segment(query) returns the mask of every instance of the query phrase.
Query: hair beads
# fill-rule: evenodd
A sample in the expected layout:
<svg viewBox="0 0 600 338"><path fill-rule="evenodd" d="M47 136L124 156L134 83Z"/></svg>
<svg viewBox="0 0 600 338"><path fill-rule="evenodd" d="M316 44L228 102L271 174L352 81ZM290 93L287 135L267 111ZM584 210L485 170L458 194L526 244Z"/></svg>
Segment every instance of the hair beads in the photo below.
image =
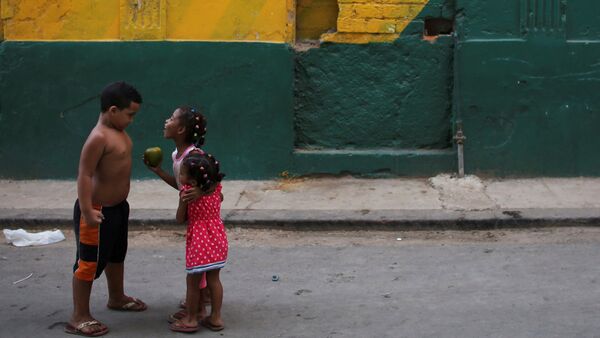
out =
<svg viewBox="0 0 600 338"><path fill-rule="evenodd" d="M204 191L209 191L221 181L225 175L221 172L220 174L219 163L212 155L196 152L192 152L187 155L182 164L188 169L189 176L196 181L198 186Z"/></svg>
<svg viewBox="0 0 600 338"><path fill-rule="evenodd" d="M180 112L180 125L184 126L186 130L185 141L193 144L197 147L201 147L205 141L205 135L207 130L206 125L206 118L199 111L192 107L187 106L183 106L178 108Z"/></svg>

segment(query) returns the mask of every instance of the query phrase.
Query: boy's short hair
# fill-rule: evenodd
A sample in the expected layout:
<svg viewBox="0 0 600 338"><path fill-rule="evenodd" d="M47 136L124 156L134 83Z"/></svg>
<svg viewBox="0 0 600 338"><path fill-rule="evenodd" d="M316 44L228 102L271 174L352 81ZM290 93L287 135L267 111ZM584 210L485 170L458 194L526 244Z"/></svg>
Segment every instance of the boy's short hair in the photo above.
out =
<svg viewBox="0 0 600 338"><path fill-rule="evenodd" d="M115 106L119 109L123 109L130 106L131 102L135 102L141 105L142 101L141 94L132 86L122 81L118 81L120 82L115 82L108 85L104 88L101 94L101 111L104 112L108 110L111 106Z"/></svg>

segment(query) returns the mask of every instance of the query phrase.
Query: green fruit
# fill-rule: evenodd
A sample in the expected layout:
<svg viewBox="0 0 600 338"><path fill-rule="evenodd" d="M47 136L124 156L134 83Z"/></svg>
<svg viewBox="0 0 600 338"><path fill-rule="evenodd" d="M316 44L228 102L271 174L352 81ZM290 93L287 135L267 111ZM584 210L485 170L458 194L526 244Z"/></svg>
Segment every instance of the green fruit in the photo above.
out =
<svg viewBox="0 0 600 338"><path fill-rule="evenodd" d="M156 167L157 166L161 163L163 156L161 148L157 147L153 147L146 149L144 153L144 158L147 163L152 167Z"/></svg>

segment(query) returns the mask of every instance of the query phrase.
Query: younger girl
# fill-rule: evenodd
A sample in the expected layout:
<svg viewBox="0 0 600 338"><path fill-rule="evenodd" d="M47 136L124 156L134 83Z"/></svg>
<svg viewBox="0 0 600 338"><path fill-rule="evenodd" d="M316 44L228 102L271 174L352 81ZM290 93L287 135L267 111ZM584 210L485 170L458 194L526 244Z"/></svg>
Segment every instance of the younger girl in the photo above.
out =
<svg viewBox="0 0 600 338"><path fill-rule="evenodd" d="M183 161L180 172L180 181L183 186L181 191L182 197L186 190L198 188L203 192L210 193L190 202L180 199L176 217L178 222L182 223L187 221L186 248L186 283L187 287L186 298L187 310L185 316L170 325L171 330L179 332L194 332L198 330L199 324L213 331L221 331L224 327L221 314L223 291L219 276L220 270L225 265L228 251L228 243L224 225L220 217L221 199L221 186L220 182L224 176L219 170L219 163L212 155L203 153L191 152ZM198 320L200 292L199 284L201 276L206 271L206 278L211 297L211 314L202 320Z"/></svg>

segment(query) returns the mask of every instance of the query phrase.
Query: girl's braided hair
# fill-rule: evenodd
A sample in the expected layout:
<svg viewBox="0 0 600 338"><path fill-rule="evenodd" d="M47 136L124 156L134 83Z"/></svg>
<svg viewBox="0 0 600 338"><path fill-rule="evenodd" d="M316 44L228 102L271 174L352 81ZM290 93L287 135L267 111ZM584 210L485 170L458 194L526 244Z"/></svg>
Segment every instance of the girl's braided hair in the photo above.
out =
<svg viewBox="0 0 600 338"><path fill-rule="evenodd" d="M219 163L213 155L201 152L194 151L188 154L183 161L182 165L186 167L189 176L196 181L198 186L203 191L209 191L221 181L225 175L219 171Z"/></svg>
<svg viewBox="0 0 600 338"><path fill-rule="evenodd" d="M207 123L206 119L202 113L194 107L186 106L178 107L180 114L179 120L180 125L184 126L186 131L185 138L185 142L194 144L198 148L202 146L205 141L206 127Z"/></svg>

